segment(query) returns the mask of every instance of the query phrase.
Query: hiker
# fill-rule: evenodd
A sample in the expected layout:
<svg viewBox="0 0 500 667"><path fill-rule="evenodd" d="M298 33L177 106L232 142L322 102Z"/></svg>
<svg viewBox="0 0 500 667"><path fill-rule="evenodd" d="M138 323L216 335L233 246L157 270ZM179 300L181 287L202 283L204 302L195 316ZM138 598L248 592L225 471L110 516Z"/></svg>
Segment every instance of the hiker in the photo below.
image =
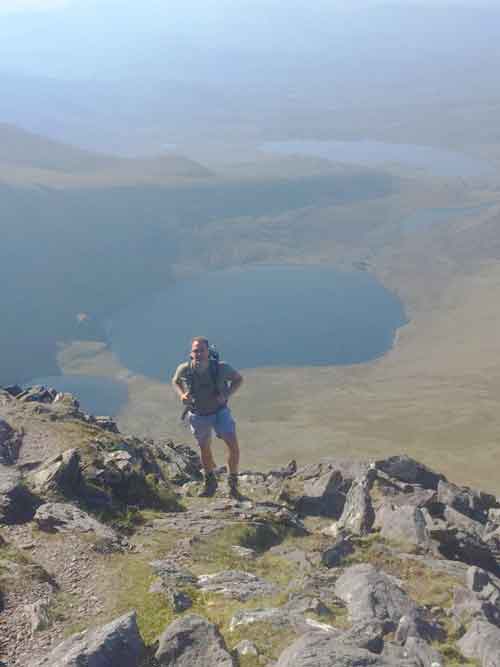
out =
<svg viewBox="0 0 500 667"><path fill-rule="evenodd" d="M227 363L211 357L209 342L205 337L194 337L191 343L190 360L179 365L172 379L172 384L180 399L186 407L186 415L191 431L200 447L201 459L205 474L204 488L199 495L203 497L211 497L216 493L217 481L215 474L215 463L211 449L212 430L224 441L228 449L229 493L232 498L239 498L238 484L239 448L234 421L227 403L230 396L238 390L243 381L242 376Z"/></svg>

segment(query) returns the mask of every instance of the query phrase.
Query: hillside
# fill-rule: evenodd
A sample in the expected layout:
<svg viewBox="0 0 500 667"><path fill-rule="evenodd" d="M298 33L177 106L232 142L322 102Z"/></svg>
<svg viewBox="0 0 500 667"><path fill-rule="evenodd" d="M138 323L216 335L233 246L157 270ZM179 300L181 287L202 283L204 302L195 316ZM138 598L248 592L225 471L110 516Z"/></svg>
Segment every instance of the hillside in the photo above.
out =
<svg viewBox="0 0 500 667"><path fill-rule="evenodd" d="M56 667L97 664L136 667L236 666L319 667L330 665L388 667L457 667L461 665L496 667L500 650L500 501L495 496L451 483L445 476L404 455L367 462L328 457L299 467L293 462L269 471L245 471L240 474L241 497L233 501L224 492L226 471L219 469L220 488L215 499L198 499L200 460L189 447L166 440L154 442L120 434L111 419L83 414L74 397L41 388L20 391L14 387L0 391L0 659L10 666Z"/></svg>
<svg viewBox="0 0 500 667"><path fill-rule="evenodd" d="M10 165L0 171L0 212L3 235L0 250L0 278L11 286L0 295L2 310L14 314L0 332L0 381L4 383L29 381L29 371L38 375L57 374L57 343L75 340L105 340L104 322L126 305L165 288L180 275L200 270L259 261L280 261L288 243L282 232L291 238L306 233L317 237L323 230L310 227L295 231L294 212L332 206L344 207L385 198L399 188L398 178L380 171L328 165L325 161L295 160L263 160L266 167L261 174L259 164L241 166L212 175L181 178L182 174L196 173L196 164L176 157L129 160L113 157L104 169L98 160L108 160L62 146L25 134L16 132L19 160L41 165L44 159L50 159L53 169ZM81 164L95 164L94 170L82 171L56 170L57 165ZM292 229L274 223L276 215L291 220ZM88 315L84 323L77 318L80 313ZM176 178L169 177L171 168Z"/></svg>
<svg viewBox="0 0 500 667"><path fill-rule="evenodd" d="M0 123L0 183L9 184L26 185L33 184L51 186L100 186L121 185L146 182L167 184L208 177L212 175L210 171L201 165L184 157L171 154L167 154L146 158L126 158L90 152L29 132L10 124Z"/></svg>

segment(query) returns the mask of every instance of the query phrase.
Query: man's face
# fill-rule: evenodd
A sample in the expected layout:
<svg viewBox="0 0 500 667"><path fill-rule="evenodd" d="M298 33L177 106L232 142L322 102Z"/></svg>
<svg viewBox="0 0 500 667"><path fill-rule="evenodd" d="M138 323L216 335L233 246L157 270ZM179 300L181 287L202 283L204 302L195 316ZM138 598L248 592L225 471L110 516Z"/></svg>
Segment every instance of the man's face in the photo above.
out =
<svg viewBox="0 0 500 667"><path fill-rule="evenodd" d="M196 365L204 365L208 363L209 357L209 351L208 347L204 342L198 341L193 341L191 349L191 358L195 366Z"/></svg>

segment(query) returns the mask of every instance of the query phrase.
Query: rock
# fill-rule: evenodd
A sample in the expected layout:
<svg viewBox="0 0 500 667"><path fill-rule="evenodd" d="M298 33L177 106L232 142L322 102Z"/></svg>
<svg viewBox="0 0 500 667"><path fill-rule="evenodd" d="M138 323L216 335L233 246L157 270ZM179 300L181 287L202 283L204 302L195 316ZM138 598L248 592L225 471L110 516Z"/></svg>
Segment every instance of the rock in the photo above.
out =
<svg viewBox="0 0 500 667"><path fill-rule="evenodd" d="M10 426L6 420L0 418L0 464L9 465L13 465L17 460L20 448L22 444L23 434L17 431Z"/></svg>
<svg viewBox="0 0 500 667"><path fill-rule="evenodd" d="M179 613L183 612L192 607L193 603L191 597L182 591L175 590L171 590L168 594L168 600L174 612Z"/></svg>
<svg viewBox="0 0 500 667"><path fill-rule="evenodd" d="M156 561L152 561L150 564L155 572L160 578L165 589L174 588L180 586L197 586L197 577L188 570L179 566L174 560L158 560Z"/></svg>
<svg viewBox="0 0 500 667"><path fill-rule="evenodd" d="M452 507L445 506L443 513L443 517L449 525L470 533L480 538L483 536L485 527L484 524L457 510Z"/></svg>
<svg viewBox="0 0 500 667"><path fill-rule="evenodd" d="M262 579L251 573L235 570L228 570L214 574L198 576L198 584L202 591L217 593L242 601L245 601L253 597L265 595L271 595L278 592L278 588L273 584Z"/></svg>
<svg viewBox="0 0 500 667"><path fill-rule="evenodd" d="M490 545L483 541L479 536L459 528L453 527L448 524L441 525L437 524L428 528L429 536L438 543L438 551L446 558L452 560L458 560L470 565L475 565L497 575L500 571L495 552L491 549Z"/></svg>
<svg viewBox="0 0 500 667"><path fill-rule="evenodd" d="M407 642L405 644L405 654L409 659L413 660L416 667L444 667L443 659L440 653L434 649L425 641L419 638L413 636L408 638Z"/></svg>
<svg viewBox="0 0 500 667"><path fill-rule="evenodd" d="M23 523L31 520L39 503L38 499L31 494L22 481L21 474L14 468L0 464L0 523L10 524Z"/></svg>
<svg viewBox="0 0 500 667"><path fill-rule="evenodd" d="M456 587L454 591L453 605L452 611L457 620L476 618L487 621L500 627L500 581L479 568L475 567L470 567L467 572L466 577L466 584L467 588L460 587Z"/></svg>
<svg viewBox="0 0 500 667"><path fill-rule="evenodd" d="M65 503L47 503L40 506L37 510L34 516L34 520L41 530L52 532L76 532L83 533L94 532L97 537L104 538L108 538L117 541L117 537L114 531L75 506Z"/></svg>
<svg viewBox="0 0 500 667"><path fill-rule="evenodd" d="M119 435L119 430L117 425L115 421L109 416L95 416L94 421L97 426L102 429Z"/></svg>
<svg viewBox="0 0 500 667"><path fill-rule="evenodd" d="M350 629L342 634L342 641L349 644L356 646L378 654L382 652L384 645L382 624L375 622L361 622L352 624Z"/></svg>
<svg viewBox="0 0 500 667"><path fill-rule="evenodd" d="M500 667L500 629L486 622L482 621L476 620L471 625L466 633L457 643L458 647L465 657L479 660L483 667Z"/></svg>
<svg viewBox="0 0 500 667"><path fill-rule="evenodd" d="M273 626L277 628L289 626L293 620L288 611L281 608L274 608L238 611L231 619L229 629L232 633L237 627L263 623Z"/></svg>
<svg viewBox="0 0 500 667"><path fill-rule="evenodd" d="M187 482L198 480L202 478L201 469L202 469L200 457L196 451L187 445L181 444L177 445L170 441L160 441L154 445L154 450L156 457L165 471L166 475L171 482L175 484L183 484Z"/></svg>
<svg viewBox="0 0 500 667"><path fill-rule="evenodd" d="M56 397L58 392L52 388L48 388L42 385L36 385L26 389L16 396L17 401L25 402L52 403Z"/></svg>
<svg viewBox="0 0 500 667"><path fill-rule="evenodd" d="M488 514L490 509L494 509L500 507L494 496L473 490L467 487L459 487L445 480L441 480L438 485L438 501L444 505L451 507L457 511L471 518L484 524L488 519Z"/></svg>
<svg viewBox="0 0 500 667"><path fill-rule="evenodd" d="M446 481L445 477L441 474L436 473L424 465L405 455L399 455L375 462L375 467L382 471L390 477L400 481L412 484L417 484L427 489L437 490L440 480Z"/></svg>
<svg viewBox="0 0 500 667"><path fill-rule="evenodd" d="M160 667L205 667L210 664L219 667L235 667L235 661L229 652L221 635L216 627L200 616L194 615L185 615L169 625L159 639L159 646L154 658Z"/></svg>
<svg viewBox="0 0 500 667"><path fill-rule="evenodd" d="M411 635L433 639L441 635L439 628L427 621L425 612L405 593L397 579L377 570L371 564L362 564L349 567L338 580L335 586L335 594L347 604L351 620L355 623L380 623L385 633L397 630L403 616L407 625L407 632L404 638Z"/></svg>
<svg viewBox="0 0 500 667"><path fill-rule="evenodd" d="M238 545L232 545L231 548L232 552L237 556L244 559L253 560L257 557L257 552L253 549L245 547Z"/></svg>
<svg viewBox="0 0 500 667"><path fill-rule="evenodd" d="M296 507L297 511L303 514L321 514L327 516L339 517L342 512L345 499L343 489L343 479L339 470L331 470L316 478L306 481L304 485L303 495L296 502Z"/></svg>
<svg viewBox="0 0 500 667"><path fill-rule="evenodd" d="M9 394L13 397L18 397L23 391L23 390L19 385L15 384L14 385L10 385L3 387L3 390Z"/></svg>
<svg viewBox="0 0 500 667"><path fill-rule="evenodd" d="M343 667L400 667L400 663L389 661L364 649L347 644L335 633L316 631L312 631L303 635L290 645L280 656L276 667L328 667L332 665Z"/></svg>
<svg viewBox="0 0 500 667"><path fill-rule="evenodd" d="M50 654L43 659L31 663L30 667L118 667L139 667L146 649L137 627L135 612L131 612L102 627L82 632L74 635L55 648Z"/></svg>
<svg viewBox="0 0 500 667"><path fill-rule="evenodd" d="M361 480L357 480L352 483L346 498L343 512L337 524L339 529L343 529L347 532L356 535L365 535L369 533L373 525L375 517L369 491L370 482L368 478Z"/></svg>
<svg viewBox="0 0 500 667"><path fill-rule="evenodd" d="M71 496L76 494L80 487L82 481L82 477L80 469L80 459L78 449L69 449L45 462L40 468L33 472L28 477L28 481L36 493L46 496L57 495L66 495Z"/></svg>
<svg viewBox="0 0 500 667"><path fill-rule="evenodd" d="M303 570L310 570L313 565L317 565L319 562L319 556L315 553L307 552L301 549L295 547L286 543L274 546L269 549L270 554L278 556Z"/></svg>
<svg viewBox="0 0 500 667"><path fill-rule="evenodd" d="M258 656L258 651L256 645L252 642L248 640L241 640L234 648L234 649L238 655L242 656L249 655Z"/></svg>
<svg viewBox="0 0 500 667"><path fill-rule="evenodd" d="M491 578L489 574L483 570L474 566L468 568L466 575L466 584L468 588L472 591L479 592L484 589L487 585L491 583Z"/></svg>
<svg viewBox="0 0 500 667"><path fill-rule="evenodd" d="M331 547L330 547L323 552L321 559L322 564L329 568L338 567L346 557L354 552L354 546L349 536L340 535Z"/></svg>
<svg viewBox="0 0 500 667"><path fill-rule="evenodd" d="M380 528L381 536L409 544L422 546L428 543L428 538L425 519L421 509L418 507L407 505L394 506L388 503L384 503L379 509L376 514L374 526Z"/></svg>
<svg viewBox="0 0 500 667"><path fill-rule="evenodd" d="M36 633L37 631L47 629L50 625L50 620L49 613L50 603L46 600L39 600L34 603L25 606L25 610L29 620L32 634Z"/></svg>

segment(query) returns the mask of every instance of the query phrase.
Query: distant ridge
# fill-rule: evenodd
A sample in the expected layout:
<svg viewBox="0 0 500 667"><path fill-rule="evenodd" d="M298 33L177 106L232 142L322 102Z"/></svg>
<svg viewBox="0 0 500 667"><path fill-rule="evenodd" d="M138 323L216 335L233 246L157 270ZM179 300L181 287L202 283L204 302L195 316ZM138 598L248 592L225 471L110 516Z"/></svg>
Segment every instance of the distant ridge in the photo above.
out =
<svg viewBox="0 0 500 667"><path fill-rule="evenodd" d="M182 156L167 154L149 158L126 158L90 152L25 130L11 124L0 123L0 182L16 183L36 183L50 185L115 185L139 182L164 182L202 178L213 175L210 171L198 163Z"/></svg>

